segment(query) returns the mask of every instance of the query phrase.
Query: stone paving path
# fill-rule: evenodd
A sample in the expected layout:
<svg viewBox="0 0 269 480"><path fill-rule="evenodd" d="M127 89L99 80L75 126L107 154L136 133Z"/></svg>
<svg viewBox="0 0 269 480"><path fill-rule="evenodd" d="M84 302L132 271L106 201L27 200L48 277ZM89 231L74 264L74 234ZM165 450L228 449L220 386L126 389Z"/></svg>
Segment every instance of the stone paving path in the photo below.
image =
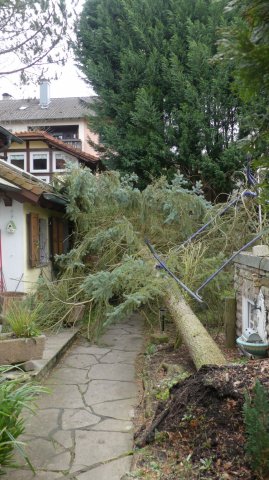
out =
<svg viewBox="0 0 269 480"><path fill-rule="evenodd" d="M43 383L50 388L51 394L39 397L37 415L27 417L24 439L27 443L27 452L37 471L35 477L19 457L15 458L22 467L18 470L9 471L3 478L10 480L118 480L130 469L133 442L133 429L132 420L134 407L137 403L137 386L135 382L135 360L142 346L142 323L139 315L133 315L124 323L112 326L107 331L100 339L99 346L91 345L86 340L79 340L68 352L59 366L57 366Z"/></svg>

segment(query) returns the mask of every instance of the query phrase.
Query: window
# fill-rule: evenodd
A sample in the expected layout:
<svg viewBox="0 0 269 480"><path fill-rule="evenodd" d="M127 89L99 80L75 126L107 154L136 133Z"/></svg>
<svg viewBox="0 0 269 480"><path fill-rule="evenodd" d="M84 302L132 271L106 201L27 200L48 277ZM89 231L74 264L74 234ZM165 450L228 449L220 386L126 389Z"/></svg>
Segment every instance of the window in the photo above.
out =
<svg viewBox="0 0 269 480"><path fill-rule="evenodd" d="M41 218L37 213L29 213L27 216L28 238L28 251L29 265L32 267L39 267L48 264L50 256L54 257L54 255L64 253L64 223L61 218L55 217L51 218L49 222L47 218Z"/></svg>
<svg viewBox="0 0 269 480"><path fill-rule="evenodd" d="M254 314L253 316L254 310L254 306L255 306L253 301L245 297L243 297L243 313L243 331L248 328L255 329Z"/></svg>
<svg viewBox="0 0 269 480"><path fill-rule="evenodd" d="M65 171L67 162L74 162L74 157L64 152L54 152L53 159L53 171L56 172L61 172Z"/></svg>
<svg viewBox="0 0 269 480"><path fill-rule="evenodd" d="M49 259L48 238L48 220L44 218L40 218L38 214L30 213L27 217L29 248L29 263L31 267L35 267L47 264Z"/></svg>
<svg viewBox="0 0 269 480"><path fill-rule="evenodd" d="M9 154L8 157L8 162L12 165L17 167L23 170L25 169L25 154L23 153L19 153L21 154Z"/></svg>
<svg viewBox="0 0 269 480"><path fill-rule="evenodd" d="M48 261L48 224L47 219L41 218L39 220L39 254L40 264L46 264Z"/></svg>
<svg viewBox="0 0 269 480"><path fill-rule="evenodd" d="M65 170L66 162L66 157L64 153L55 153L54 158L54 171L63 171Z"/></svg>
<svg viewBox="0 0 269 480"><path fill-rule="evenodd" d="M247 314L248 326L249 328L254 329L255 327L253 316L254 304L255 303L247 299Z"/></svg>
<svg viewBox="0 0 269 480"><path fill-rule="evenodd" d="M34 172L45 172L49 171L48 153L44 153L40 152L42 153L32 153L31 156L31 171Z"/></svg>
<svg viewBox="0 0 269 480"><path fill-rule="evenodd" d="M51 253L53 258L54 256L55 255L59 255L63 253L64 253L64 224L62 220L56 217L52 217L50 221L51 231Z"/></svg>

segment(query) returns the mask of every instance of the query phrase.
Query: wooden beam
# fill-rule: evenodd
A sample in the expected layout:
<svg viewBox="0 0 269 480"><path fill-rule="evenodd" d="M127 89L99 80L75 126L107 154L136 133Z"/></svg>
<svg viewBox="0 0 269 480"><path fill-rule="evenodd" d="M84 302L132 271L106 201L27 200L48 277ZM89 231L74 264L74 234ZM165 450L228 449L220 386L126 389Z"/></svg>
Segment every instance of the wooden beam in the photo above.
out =
<svg viewBox="0 0 269 480"><path fill-rule="evenodd" d="M227 348L233 348L236 344L236 301L235 297L228 297L224 299L224 315L225 337L225 343Z"/></svg>

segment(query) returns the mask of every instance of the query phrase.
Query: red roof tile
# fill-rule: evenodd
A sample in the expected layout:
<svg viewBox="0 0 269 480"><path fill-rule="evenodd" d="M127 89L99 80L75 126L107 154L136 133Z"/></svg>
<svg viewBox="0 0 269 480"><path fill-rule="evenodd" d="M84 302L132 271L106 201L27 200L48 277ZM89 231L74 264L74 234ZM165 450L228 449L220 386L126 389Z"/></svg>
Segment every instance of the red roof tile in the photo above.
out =
<svg viewBox="0 0 269 480"><path fill-rule="evenodd" d="M28 140L32 139L39 140L44 140L53 146L58 148L63 151L78 158L78 159L95 166L101 161L96 154L96 156L82 151L71 146L56 138L44 131L34 131L32 132L16 132L16 136L24 140Z"/></svg>

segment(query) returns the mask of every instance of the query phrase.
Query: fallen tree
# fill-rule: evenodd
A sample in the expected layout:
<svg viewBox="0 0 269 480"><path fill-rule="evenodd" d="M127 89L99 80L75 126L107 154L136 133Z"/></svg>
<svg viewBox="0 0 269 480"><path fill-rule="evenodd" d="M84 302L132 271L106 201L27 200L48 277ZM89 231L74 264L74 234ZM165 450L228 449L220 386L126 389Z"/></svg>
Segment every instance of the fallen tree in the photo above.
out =
<svg viewBox="0 0 269 480"><path fill-rule="evenodd" d="M197 370L206 365L215 365L219 366L227 364L224 357L216 343L212 338L184 299L179 291L175 293L177 287L168 289L164 297L164 301L176 326L177 331L185 344L188 348L191 357Z"/></svg>
<svg viewBox="0 0 269 480"><path fill-rule="evenodd" d="M87 305L86 325L88 338L96 338L109 323L117 322L139 308L145 310L148 305L156 320L160 308L165 302L178 332L187 346L197 369L204 365L225 365L225 360L214 341L190 307L178 286L164 275L156 275L155 263L143 240L146 236L163 255L169 268L195 291L205 277L214 272L224 256L237 249L255 228L253 217L245 205L229 215L214 221L213 228L187 247L179 245L211 216L215 217L214 207L204 200L198 184L196 191L188 189L182 175L177 174L170 184L166 179L160 179L142 192L135 188L133 178L121 179L116 172L108 172L96 177L85 169L72 169L69 175L65 176L63 190L68 200L67 214L74 226L73 238L74 248L67 254L58 258L58 264L61 274L59 280L52 285L40 282L37 299L44 302L42 329L49 324L59 326L66 318L73 304ZM222 303L221 292L231 288L233 276L223 272L203 291L205 300L211 307L211 316L218 319ZM39 318L42 322L42 311Z"/></svg>
<svg viewBox="0 0 269 480"><path fill-rule="evenodd" d="M175 282L166 276L162 276L163 286L163 301L175 325L177 333L179 337L187 347L193 362L197 370L204 366L210 365L219 366L226 365L226 360L216 343L200 321L184 298L181 291ZM145 261L155 266L148 252L141 246L141 251Z"/></svg>

